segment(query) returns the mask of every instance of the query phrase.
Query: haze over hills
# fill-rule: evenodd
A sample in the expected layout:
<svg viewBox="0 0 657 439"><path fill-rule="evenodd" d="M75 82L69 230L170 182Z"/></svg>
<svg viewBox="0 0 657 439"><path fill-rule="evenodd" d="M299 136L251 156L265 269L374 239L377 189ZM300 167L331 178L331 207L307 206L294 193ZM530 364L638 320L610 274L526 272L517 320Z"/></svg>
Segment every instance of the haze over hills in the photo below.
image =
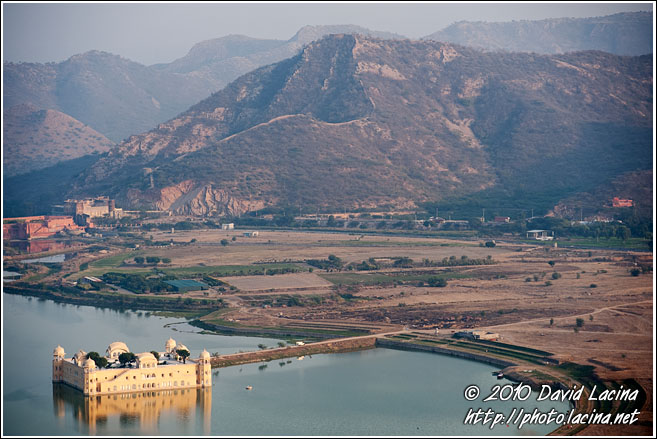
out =
<svg viewBox="0 0 657 439"><path fill-rule="evenodd" d="M231 36L205 41L194 46L186 56L170 63L146 66L106 52L92 51L74 56L60 63L4 63L4 82L3 87L5 111L9 112L13 106L28 103L39 108L58 110L90 126L116 142L120 142L130 135L143 132L175 116L243 74L263 65L279 61L294 55L306 43L329 33L342 32L354 32L392 38L403 38L396 35L373 31L356 26L306 26L288 41L260 40L242 36Z"/></svg>
<svg viewBox="0 0 657 439"><path fill-rule="evenodd" d="M47 167L62 161L73 159L86 155L108 151L115 144L104 136L86 125L67 115L55 110L43 110L28 104L23 104L12 108L3 115L4 134L3 143L4 147L3 156L3 175L12 176Z"/></svg>
<svg viewBox="0 0 657 439"><path fill-rule="evenodd" d="M517 53L486 53L464 47L431 41L381 40L362 36L334 35L308 45L299 55L244 75L224 89L148 133L133 136L96 163L77 183L74 195L107 194L130 206L166 209L183 214L236 214L269 206L296 206L321 210L383 207L405 208L450 197L501 191L516 199L519 194L534 194L553 203L570 194L593 189L626 172L650 168L652 161L652 56L624 57L593 51L551 56Z"/></svg>
<svg viewBox="0 0 657 439"><path fill-rule="evenodd" d="M534 52L544 54L554 54L585 50L599 50L620 55L640 55L653 53L652 12L629 12L600 17L580 18L562 18L531 21L529 20L506 22L476 22L460 21L423 38L433 40L453 43L490 50L501 50L513 52Z"/></svg>
<svg viewBox="0 0 657 439"><path fill-rule="evenodd" d="M4 63L4 108L27 103L43 109L53 109L63 112L88 125L116 142L120 141L132 133L140 132L176 115L183 109L206 96L213 90L212 85L204 79L193 75L172 74L159 71L106 52L93 51L76 55L61 63L40 64L34 63Z"/></svg>

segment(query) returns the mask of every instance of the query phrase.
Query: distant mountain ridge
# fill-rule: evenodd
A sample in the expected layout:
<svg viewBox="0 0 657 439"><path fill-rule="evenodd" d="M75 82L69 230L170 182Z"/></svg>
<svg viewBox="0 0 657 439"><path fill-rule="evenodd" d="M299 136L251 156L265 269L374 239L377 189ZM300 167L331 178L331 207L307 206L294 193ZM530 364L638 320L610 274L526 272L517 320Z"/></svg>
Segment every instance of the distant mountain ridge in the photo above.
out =
<svg viewBox="0 0 657 439"><path fill-rule="evenodd" d="M214 215L237 214L270 206L296 206L321 210L383 207L406 208L452 196L463 196L495 189L513 193L532 193L555 202L568 194L595 188L620 174L649 167L652 161L652 56L624 57L593 51L551 56L517 53L487 53L465 47L429 41L382 40L356 35L333 35L309 44L297 56L250 72L173 119L144 134L132 136L99 161L76 183L74 195L107 194L130 206L170 210L180 214Z"/></svg>
<svg viewBox="0 0 657 439"><path fill-rule="evenodd" d="M106 152L115 144L101 134L77 120L56 110L43 110L28 104L22 104L11 109L3 114L4 137L3 142L3 176L12 176L48 167L61 161L73 159L90 154Z"/></svg>
<svg viewBox="0 0 657 439"><path fill-rule="evenodd" d="M168 64L146 66L106 52L92 51L73 56L61 63L3 63L4 81L3 88L5 111L19 104L30 104L43 109L53 109L67 114L118 142L133 134L143 132L175 116L197 102L222 88L237 77L260 66L276 62L295 55L306 43L329 33L356 32L392 38L403 38L397 35L373 31L353 25L337 26L307 26L301 29L288 41L254 39L242 36L231 36L205 41L195 45L187 55Z"/></svg>
<svg viewBox="0 0 657 439"><path fill-rule="evenodd" d="M649 54L653 52L652 12L628 12L599 17L577 18L562 18L539 20L527 20L507 22L476 22L460 21L423 38L438 41L449 42L489 50L502 50L510 52L534 52L542 54L555 54L585 50L600 50L619 55L638 55Z"/></svg>

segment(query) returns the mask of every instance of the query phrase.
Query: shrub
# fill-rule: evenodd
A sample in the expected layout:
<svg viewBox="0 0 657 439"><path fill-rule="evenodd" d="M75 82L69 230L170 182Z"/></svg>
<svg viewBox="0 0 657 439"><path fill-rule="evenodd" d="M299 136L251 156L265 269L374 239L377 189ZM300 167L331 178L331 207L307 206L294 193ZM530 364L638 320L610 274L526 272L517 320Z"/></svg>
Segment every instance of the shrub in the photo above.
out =
<svg viewBox="0 0 657 439"><path fill-rule="evenodd" d="M641 272L641 270L637 268L635 268L630 271L630 273L631 275L636 277L637 275L638 277Z"/></svg>
<svg viewBox="0 0 657 439"><path fill-rule="evenodd" d="M590 288L597 288L597 284L590 284Z"/></svg>
<svg viewBox="0 0 657 439"><path fill-rule="evenodd" d="M428 285L431 287L445 287L447 286L447 282L444 278L438 277L430 277L427 281Z"/></svg>
<svg viewBox="0 0 657 439"><path fill-rule="evenodd" d="M495 241L487 241L485 244L485 246L491 248L496 246L496 245Z"/></svg>
<svg viewBox="0 0 657 439"><path fill-rule="evenodd" d="M552 279L556 280L557 279L561 278L561 274L557 272L554 272L552 275Z"/></svg>

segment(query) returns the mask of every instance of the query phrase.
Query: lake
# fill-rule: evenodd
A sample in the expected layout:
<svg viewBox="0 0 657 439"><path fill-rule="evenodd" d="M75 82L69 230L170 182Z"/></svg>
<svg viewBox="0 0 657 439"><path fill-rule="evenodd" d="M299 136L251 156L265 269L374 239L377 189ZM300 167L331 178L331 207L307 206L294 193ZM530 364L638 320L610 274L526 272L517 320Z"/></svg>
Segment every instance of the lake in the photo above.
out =
<svg viewBox="0 0 657 439"><path fill-rule="evenodd" d="M492 385L509 383L492 376L493 366L436 354L380 349L341 354L325 354L231 367L213 370L213 388L208 390L189 389L165 392L139 392L96 399L87 397L66 385L53 385L51 378L52 351L60 343L70 358L79 349L103 353L112 341L124 341L133 352L163 350L165 341L170 337L185 344L196 358L204 347L210 352L229 353L258 349L259 344L275 347L279 339L202 334L183 319L150 315L146 312L120 311L57 303L3 293L3 435L373 435L543 435L555 429L556 425L524 427L521 431L512 426L501 425L492 430L482 425L462 425L469 407L488 409L509 413L515 408L567 411L567 404L530 400L523 402L467 402L462 395L466 386L477 383L485 395Z"/></svg>

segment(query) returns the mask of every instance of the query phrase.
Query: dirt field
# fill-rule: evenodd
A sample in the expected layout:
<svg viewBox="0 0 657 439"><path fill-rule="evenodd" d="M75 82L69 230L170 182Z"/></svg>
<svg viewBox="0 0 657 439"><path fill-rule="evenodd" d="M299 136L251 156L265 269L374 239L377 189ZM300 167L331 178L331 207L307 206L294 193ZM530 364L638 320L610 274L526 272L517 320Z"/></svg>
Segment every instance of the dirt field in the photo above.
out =
<svg viewBox="0 0 657 439"><path fill-rule="evenodd" d="M274 276L236 276L219 278L223 281L238 288L243 291L262 291L272 289L279 290L283 289L290 290L314 289L324 287L331 287L331 283L312 273L290 273Z"/></svg>
<svg viewBox="0 0 657 439"><path fill-rule="evenodd" d="M158 249L148 252L156 256L165 256L171 258L174 265L186 266L202 263L206 265L235 265L259 262L276 262L293 261L301 259L322 259L333 253L346 262L360 262L371 257L380 258L399 256L406 256L416 260L426 258L437 260L454 255L459 258L463 255L473 258L485 258L488 254L495 258L509 252L498 248L479 247L477 242L459 241L431 238L398 237L351 235L342 233L280 232L261 231L258 237L247 238L239 231L228 231L210 230L199 231L195 230L171 233L163 232L152 232L153 240L160 241L189 242L193 239L197 240L188 246ZM222 239L229 240L228 245L224 246L220 244ZM232 241L232 236L236 237L236 241Z"/></svg>

